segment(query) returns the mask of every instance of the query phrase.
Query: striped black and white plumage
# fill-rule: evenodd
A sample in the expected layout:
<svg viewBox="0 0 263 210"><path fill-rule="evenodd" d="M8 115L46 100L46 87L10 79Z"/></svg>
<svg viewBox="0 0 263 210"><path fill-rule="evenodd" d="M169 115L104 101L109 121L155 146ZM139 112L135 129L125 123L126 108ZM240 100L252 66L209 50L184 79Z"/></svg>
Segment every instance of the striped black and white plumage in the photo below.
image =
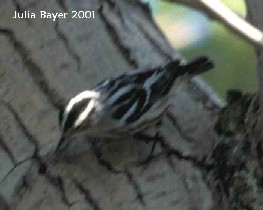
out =
<svg viewBox="0 0 263 210"><path fill-rule="evenodd" d="M143 71L130 71L115 78L108 79L101 82L92 89L84 91L72 98L66 106L60 113L60 124L63 133L62 138L83 132L91 136L116 138L134 134L143 130L157 123L167 110L169 106L169 94L172 87L178 77L185 74L195 75L213 68L213 64L207 57L201 57L184 65L178 60L173 61L162 67ZM61 145L62 139L58 145Z"/></svg>

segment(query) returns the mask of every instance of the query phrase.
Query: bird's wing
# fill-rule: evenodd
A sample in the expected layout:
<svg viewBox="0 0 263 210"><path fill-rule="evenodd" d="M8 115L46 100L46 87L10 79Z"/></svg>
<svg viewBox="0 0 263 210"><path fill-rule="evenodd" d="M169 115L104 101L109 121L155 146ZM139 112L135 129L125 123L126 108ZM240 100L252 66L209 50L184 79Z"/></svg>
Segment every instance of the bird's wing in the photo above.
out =
<svg viewBox="0 0 263 210"><path fill-rule="evenodd" d="M134 121L140 117L145 111L145 107L148 107L147 102L148 94L146 89L142 86L134 84L131 84L127 85L126 83L126 86L113 93L107 100L111 108L110 107L111 113L113 118L119 120L123 122L130 123Z"/></svg>
<svg viewBox="0 0 263 210"><path fill-rule="evenodd" d="M118 78L107 80L101 83L100 90L106 93L105 102L109 106L112 113L113 118L124 121L128 123L132 122L136 120L151 108L152 105L160 98L166 95L169 91L172 85L174 78L166 76L165 71L152 71L146 73L144 72L137 75L127 77L127 75L123 78L118 77ZM142 79L145 82L141 83Z"/></svg>

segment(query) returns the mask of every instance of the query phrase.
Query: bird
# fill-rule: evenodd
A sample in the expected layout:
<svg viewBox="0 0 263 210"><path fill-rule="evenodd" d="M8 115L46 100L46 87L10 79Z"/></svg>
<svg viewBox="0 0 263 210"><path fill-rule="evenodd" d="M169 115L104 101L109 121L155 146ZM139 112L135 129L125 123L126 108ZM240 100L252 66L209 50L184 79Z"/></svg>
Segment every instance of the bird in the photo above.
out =
<svg viewBox="0 0 263 210"><path fill-rule="evenodd" d="M84 134L91 137L110 138L123 138L129 136L134 136L155 125L160 121L167 111L171 104L171 90L174 86L178 78L187 75L191 77L207 71L214 67L213 63L207 56L200 56L189 62L184 62L178 58L168 62L164 65L153 68L145 69L138 71L128 71L118 76L106 79L100 82L92 88L81 92L69 100L67 104L60 109L59 114L59 123L62 133L56 150L58 150L68 137Z"/></svg>

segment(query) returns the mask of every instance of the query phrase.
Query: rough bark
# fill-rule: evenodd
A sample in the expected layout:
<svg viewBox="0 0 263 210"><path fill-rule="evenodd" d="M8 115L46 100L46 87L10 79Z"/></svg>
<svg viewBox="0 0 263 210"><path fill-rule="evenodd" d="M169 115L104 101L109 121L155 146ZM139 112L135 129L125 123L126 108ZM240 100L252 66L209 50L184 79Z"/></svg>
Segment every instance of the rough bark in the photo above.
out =
<svg viewBox="0 0 263 210"><path fill-rule="evenodd" d="M263 30L263 13L262 11L263 7L263 3L262 1L254 0L246 0L247 7L248 11L247 17L249 21L250 21L260 29ZM256 51L258 58L258 64L257 69L258 75L259 89L260 99L261 115L261 119L263 119L263 50L261 47L260 49L256 49ZM261 133L261 138L263 137L263 133ZM261 121L261 126L263 125Z"/></svg>
<svg viewBox="0 0 263 210"><path fill-rule="evenodd" d="M148 7L136 1L90 0L56 0L39 1L33 0L1 0L0 5L0 130L0 208L13 210L54 209L82 210L87 209L103 210L130 209L198 209L202 210L219 209L228 209L228 201L220 183L216 179L214 166L212 160L214 145L219 139L214 127L221 104L209 88L198 78L192 81L184 80L178 82L173 105L159 129L163 138L159 143L153 159L148 162L143 162L152 147L144 142L129 139L104 141L96 141L85 137L72 140L62 155L52 153L60 136L57 117L59 107L76 93L92 86L102 79L119 73L128 69L154 67L181 56L172 48L154 23ZM36 12L43 10L51 12L62 12L76 10L95 10L95 19L61 19L55 22L49 19L12 19L14 10Z"/></svg>

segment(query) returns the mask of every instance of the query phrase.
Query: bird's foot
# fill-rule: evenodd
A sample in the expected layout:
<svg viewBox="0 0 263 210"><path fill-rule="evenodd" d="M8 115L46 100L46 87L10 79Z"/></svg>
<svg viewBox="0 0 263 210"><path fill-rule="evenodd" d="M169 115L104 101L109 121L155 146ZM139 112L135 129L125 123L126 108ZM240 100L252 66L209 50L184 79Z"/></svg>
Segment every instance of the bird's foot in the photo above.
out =
<svg viewBox="0 0 263 210"><path fill-rule="evenodd" d="M153 142L150 153L146 159L147 160L143 161L143 163L147 163L151 160L152 160L155 147L156 147L157 142L161 140L161 136L160 135L158 131L155 135L156 136L150 136L140 133L135 134L134 137L135 139L143 141L147 143L147 144L151 142Z"/></svg>

